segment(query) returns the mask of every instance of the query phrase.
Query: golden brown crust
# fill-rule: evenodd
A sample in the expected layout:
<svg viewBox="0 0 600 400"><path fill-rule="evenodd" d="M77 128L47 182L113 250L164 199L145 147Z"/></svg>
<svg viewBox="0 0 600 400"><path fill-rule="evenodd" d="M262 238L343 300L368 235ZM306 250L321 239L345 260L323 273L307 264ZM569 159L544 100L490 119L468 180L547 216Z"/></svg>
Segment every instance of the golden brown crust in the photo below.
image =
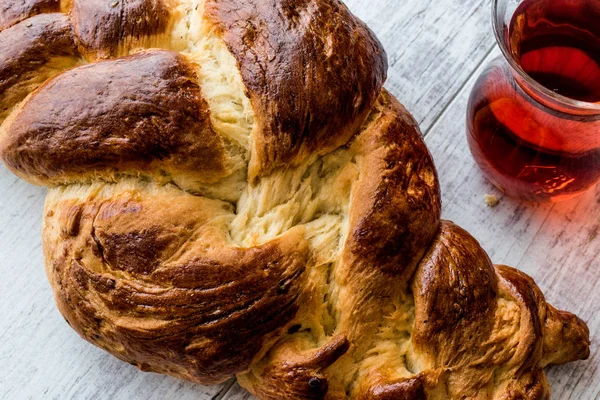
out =
<svg viewBox="0 0 600 400"><path fill-rule="evenodd" d="M152 50L122 59L100 62L75 68L46 83L36 94L27 100L6 125L0 142L4 163L18 174L35 183L53 185L76 181L89 181L99 176L113 176L117 174L146 174L167 179L193 175L198 182L213 182L229 175L226 152L222 139L212 130L208 107L201 94L194 68L182 55L170 51Z"/></svg>
<svg viewBox="0 0 600 400"><path fill-rule="evenodd" d="M291 398L312 399L322 399L328 394L331 398L330 384L325 370L333 364L349 350L350 342L342 335L337 335L320 348L310 351L301 351L299 347L295 348L293 344L279 347L283 350L279 357L282 363L273 363L266 368L259 386L256 391L262 400L280 400L283 392Z"/></svg>
<svg viewBox="0 0 600 400"><path fill-rule="evenodd" d="M203 383L218 383L236 374L241 385L263 399L545 399L550 393L543 367L589 357L589 332L583 320L549 306L531 278L509 267L493 265L476 240L460 227L440 219L440 194L435 167L414 119L395 98L381 88L386 72L385 54L372 33L337 0L222 0L114 0L63 2L63 11L72 7L75 35L68 16L60 14L37 15L0 32L10 45L0 51L0 106L14 109L0 127L0 156L13 171L31 182L51 186L45 208L44 247L47 270L59 308L69 323L87 340L140 368ZM91 63L53 76L80 61L77 48ZM19 11L24 17L40 11L34 7ZM138 52L138 46L167 48ZM124 55L116 60L93 60Z"/></svg>
<svg viewBox="0 0 600 400"><path fill-rule="evenodd" d="M149 37L165 33L169 25L170 14L164 0L73 0L72 11L72 16L75 32L78 38L83 54L92 59L111 57L126 54L126 50L137 44L147 47L151 43L145 42Z"/></svg>
<svg viewBox="0 0 600 400"><path fill-rule="evenodd" d="M12 108L26 96L49 78L76 64L79 60L69 20L65 15L57 13L38 15L4 30L0 30L0 42L2 46L0 53L0 124Z"/></svg>
<svg viewBox="0 0 600 400"><path fill-rule="evenodd" d="M547 304L546 318L543 322L543 348L542 352L543 356L542 365L558 365L576 361L588 359L590 355L590 334L589 329L584 321L570 312L557 310L549 304Z"/></svg>
<svg viewBox="0 0 600 400"><path fill-rule="evenodd" d="M441 197L432 158L423 142L416 122L399 102L384 90L371 116L363 128L352 148L362 160L360 178L352 194L352 203L349 210L349 227L337 279L346 283L350 290L347 297L340 299L346 309L340 316L338 324L348 330L347 335L353 341L367 339L366 343L357 346L355 357L364 352L370 338L374 335L378 326L363 321L378 321L386 311L380 307L382 298L400 297L405 290L418 262L438 231L441 209ZM394 280L396 284L390 285L388 280Z"/></svg>
<svg viewBox="0 0 600 400"><path fill-rule="evenodd" d="M0 31L8 28L26 19L38 14L45 13L60 12L60 0L4 0L0 6Z"/></svg>
<svg viewBox="0 0 600 400"><path fill-rule="evenodd" d="M423 377L420 374L419 376L394 383L374 386L367 393L360 397L361 400L426 400L427 398L425 390Z"/></svg>
<svg viewBox="0 0 600 400"><path fill-rule="evenodd" d="M494 317L498 287L496 274L491 262L481 247L468 233L452 223L444 222L438 236L425 256L413 280L412 289L415 299L415 325L412 339L415 349L434 359L433 364L435 368L450 366L472 358L472 353L480 350L468 342L479 343L489 336ZM467 331L469 340L465 340Z"/></svg>
<svg viewBox="0 0 600 400"><path fill-rule="evenodd" d="M218 229L232 211L229 204L192 196L175 189L154 188L154 195L139 195L145 186L134 187L115 196L107 196L90 191L86 196L62 200L59 188L48 199L44 246L48 271L61 311L71 326L86 339L144 370L166 373L206 384L218 383L248 368L255 358L294 316L299 306L296 302L301 286L307 251L306 244L298 231L291 231L279 239L254 248L241 249L228 245L225 233ZM211 237L211 249L204 245L207 237Z"/></svg>
<svg viewBox="0 0 600 400"><path fill-rule="evenodd" d="M438 229L441 210L441 196L437 182L437 176L430 153L424 144L416 121L397 100L384 90L381 95L372 115L358 138L359 153L364 157L361 183L354 193L354 199L350 212L351 233L346 244L349 251L346 261L351 264L363 264L391 276L401 276L403 281L407 282L424 250L432 240Z"/></svg>
<svg viewBox="0 0 600 400"><path fill-rule="evenodd" d="M533 365L534 356L540 358L537 364L544 367L551 364L562 364L588 358L590 342L589 337L589 329L583 321L571 313L557 310L546 302L544 296L531 277L514 268L502 265L495 266L503 289L507 292L528 311L521 320L521 326L529 325L528 333L523 335L520 345L527 349L523 354L523 366Z"/></svg>
<svg viewBox="0 0 600 400"><path fill-rule="evenodd" d="M412 339L415 350L423 357L430 370L427 375L437 370L445 374L442 380L446 398L478 397L483 395L505 399L549 399L550 389L542 369L550 363L562 363L587 358L589 354L589 333L586 324L571 314L557 311L546 303L543 295L530 277L515 269L504 266L493 266L477 242L465 231L451 223L443 222L440 234L424 258L413 281L416 321ZM557 337L571 338L562 342L562 346L544 345L547 340L555 341ZM548 325L555 329L561 324L561 336L549 332ZM428 394L440 388L430 384L426 389ZM508 385L499 384L506 380Z"/></svg>
<svg viewBox="0 0 600 400"><path fill-rule="evenodd" d="M224 0L206 0L206 17L219 28L227 45L238 62L244 82L256 113L257 125L254 136L253 158L250 167L251 179L261 174L269 174L277 168L290 164L297 165L313 154L325 154L346 143L354 135L369 113L386 78L387 60L382 46L369 29L349 12L341 2L310 0Z"/></svg>

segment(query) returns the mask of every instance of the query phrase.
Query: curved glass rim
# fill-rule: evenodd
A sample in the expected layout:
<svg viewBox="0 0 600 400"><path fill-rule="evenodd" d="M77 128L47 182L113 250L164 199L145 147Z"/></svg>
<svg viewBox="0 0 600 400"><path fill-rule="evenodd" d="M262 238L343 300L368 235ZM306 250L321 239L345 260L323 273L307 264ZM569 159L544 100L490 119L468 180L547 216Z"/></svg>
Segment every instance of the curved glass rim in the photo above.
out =
<svg viewBox="0 0 600 400"><path fill-rule="evenodd" d="M519 63L514 58L506 43L507 38L504 37L504 26L509 31L511 26L506 26L505 22L505 15L500 15L500 3L507 3L507 0L492 0L492 21L495 38L505 58L509 63L513 70L519 74L520 78L524 80L527 84L538 92L549 98L553 101L557 102L564 106L575 110L600 112L600 103L595 103L576 100L557 93L545 87L532 78L527 72L523 70Z"/></svg>

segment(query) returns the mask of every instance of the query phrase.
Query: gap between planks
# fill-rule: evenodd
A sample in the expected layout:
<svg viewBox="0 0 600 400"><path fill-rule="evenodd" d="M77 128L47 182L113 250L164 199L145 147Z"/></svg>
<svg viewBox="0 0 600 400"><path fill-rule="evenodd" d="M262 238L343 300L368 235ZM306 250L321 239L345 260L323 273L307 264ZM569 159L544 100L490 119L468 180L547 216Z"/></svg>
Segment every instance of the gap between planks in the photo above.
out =
<svg viewBox="0 0 600 400"><path fill-rule="evenodd" d="M211 400L220 400L224 398L224 397L231 389L237 382L235 379L231 379L221 391L211 398Z"/></svg>
<svg viewBox="0 0 600 400"><path fill-rule="evenodd" d="M445 116L448 111L454 104L458 99L459 95L465 90L471 90L470 81L482 72L482 68L486 65L497 46L495 42L492 46L490 46L488 50L478 63L473 71L466 78L460 86L451 97L447 104L446 104L438 114L438 115L433 118L431 124L423 133L423 137L427 137L428 134L435 129L439 121Z"/></svg>

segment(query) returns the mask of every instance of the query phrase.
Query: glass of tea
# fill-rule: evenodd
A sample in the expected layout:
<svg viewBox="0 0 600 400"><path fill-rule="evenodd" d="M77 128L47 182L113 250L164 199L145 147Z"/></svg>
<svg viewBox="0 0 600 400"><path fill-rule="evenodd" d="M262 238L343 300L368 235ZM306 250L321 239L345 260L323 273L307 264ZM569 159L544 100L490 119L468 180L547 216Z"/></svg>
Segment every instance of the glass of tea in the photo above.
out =
<svg viewBox="0 0 600 400"><path fill-rule="evenodd" d="M467 133L469 146L476 161L488 179L507 194L524 200L541 202L560 201L576 196L593 187L600 179L600 0L493 0L493 22L495 33L502 55L492 61L478 79L470 96L467 114Z"/></svg>

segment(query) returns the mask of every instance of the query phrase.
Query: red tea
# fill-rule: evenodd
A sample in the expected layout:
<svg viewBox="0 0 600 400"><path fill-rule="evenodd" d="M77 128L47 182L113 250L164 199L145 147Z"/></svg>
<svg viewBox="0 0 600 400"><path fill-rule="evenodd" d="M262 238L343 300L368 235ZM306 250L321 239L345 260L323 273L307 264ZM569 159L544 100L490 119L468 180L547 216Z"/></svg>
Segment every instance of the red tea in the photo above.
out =
<svg viewBox="0 0 600 400"><path fill-rule="evenodd" d="M584 115L560 106L560 102L544 101L547 97L525 81L502 60L498 59L492 63L478 81L471 95L468 113L469 144L476 160L491 181L509 193L528 200L556 201L571 197L584 191L600 180L600 111L595 115ZM517 8L510 26L509 50L522 68L531 78L551 91L574 100L589 103L600 103L600 0L526 0Z"/></svg>
<svg viewBox="0 0 600 400"><path fill-rule="evenodd" d="M547 88L566 97L587 102L600 102L600 2L596 0L529 0L522 3L516 11L510 27L511 49L519 60L522 68L534 79Z"/></svg>

